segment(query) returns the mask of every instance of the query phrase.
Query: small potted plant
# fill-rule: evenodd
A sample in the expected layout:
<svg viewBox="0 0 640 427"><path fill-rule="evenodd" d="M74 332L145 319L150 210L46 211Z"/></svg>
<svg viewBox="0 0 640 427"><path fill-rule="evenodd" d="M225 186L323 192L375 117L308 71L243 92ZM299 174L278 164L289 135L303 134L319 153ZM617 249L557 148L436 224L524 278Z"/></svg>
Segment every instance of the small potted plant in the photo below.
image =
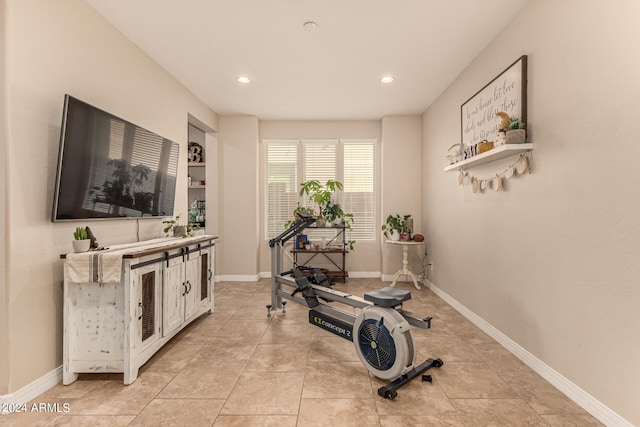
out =
<svg viewBox="0 0 640 427"><path fill-rule="evenodd" d="M502 119L499 132L505 132L505 144L517 144L524 143L526 139L526 134L525 125L518 116L510 116L504 112L499 112L495 114Z"/></svg>
<svg viewBox="0 0 640 427"><path fill-rule="evenodd" d="M91 240L89 239L87 231L85 227L77 227L73 233L74 239L72 242L73 248L75 253L87 252L89 249L91 244Z"/></svg>
<svg viewBox="0 0 640 427"><path fill-rule="evenodd" d="M353 220L353 214L345 213L340 204L338 203L333 203L330 199L326 204L322 211L323 216L330 224L339 225L343 225L349 227Z"/></svg>
<svg viewBox="0 0 640 427"><path fill-rule="evenodd" d="M526 139L526 135L525 124L521 122L520 118L516 116L510 116L509 128L506 132L506 144L515 144L524 143Z"/></svg>
<svg viewBox="0 0 640 427"><path fill-rule="evenodd" d="M386 237L392 240L397 241L401 239L402 235L406 236L403 240L409 240L409 231L407 221L411 216L410 214L405 215L401 216L398 214L393 215L389 215L386 220L386 223L382 225L381 229Z"/></svg>
<svg viewBox="0 0 640 427"><path fill-rule="evenodd" d="M187 226L183 225L179 225L180 215L178 215L174 218L162 221L165 226L163 230L167 237L171 235L174 237L187 237Z"/></svg>

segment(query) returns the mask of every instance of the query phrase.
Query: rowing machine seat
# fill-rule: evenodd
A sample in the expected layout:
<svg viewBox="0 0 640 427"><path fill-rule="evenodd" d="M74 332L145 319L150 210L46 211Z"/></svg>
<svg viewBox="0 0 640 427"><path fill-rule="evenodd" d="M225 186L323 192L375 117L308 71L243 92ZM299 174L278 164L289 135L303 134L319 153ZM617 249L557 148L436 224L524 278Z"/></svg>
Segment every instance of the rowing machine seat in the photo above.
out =
<svg viewBox="0 0 640 427"><path fill-rule="evenodd" d="M386 287L384 288L368 292L364 294L364 299L376 305L384 307L394 307L401 304L405 301L411 299L411 295L410 291L398 289L390 287Z"/></svg>

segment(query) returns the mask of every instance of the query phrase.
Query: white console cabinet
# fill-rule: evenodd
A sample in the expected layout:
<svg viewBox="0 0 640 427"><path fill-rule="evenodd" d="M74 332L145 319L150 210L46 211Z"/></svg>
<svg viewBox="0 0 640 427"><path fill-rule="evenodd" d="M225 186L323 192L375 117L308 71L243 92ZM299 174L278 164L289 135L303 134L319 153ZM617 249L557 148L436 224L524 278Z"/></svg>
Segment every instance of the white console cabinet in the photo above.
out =
<svg viewBox="0 0 640 427"><path fill-rule="evenodd" d="M103 251L62 256L65 260L64 290L63 373L63 384L72 384L80 373L124 372L124 384L130 384L137 378L138 370L165 343L197 317L213 310L213 261L215 236L199 236L187 238L167 238L116 247Z"/></svg>

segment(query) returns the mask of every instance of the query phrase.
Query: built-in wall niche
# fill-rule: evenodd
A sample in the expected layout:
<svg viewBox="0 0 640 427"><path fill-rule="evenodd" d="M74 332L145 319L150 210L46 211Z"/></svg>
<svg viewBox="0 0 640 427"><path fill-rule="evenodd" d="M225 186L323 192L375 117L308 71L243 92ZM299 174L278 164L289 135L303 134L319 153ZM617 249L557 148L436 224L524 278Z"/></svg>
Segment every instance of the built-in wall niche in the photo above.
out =
<svg viewBox="0 0 640 427"><path fill-rule="evenodd" d="M207 165L206 160L206 133L196 126L190 123L188 129L188 175L187 179L188 193L188 203L187 210L189 218L189 223L197 225L204 229L206 225L206 169Z"/></svg>

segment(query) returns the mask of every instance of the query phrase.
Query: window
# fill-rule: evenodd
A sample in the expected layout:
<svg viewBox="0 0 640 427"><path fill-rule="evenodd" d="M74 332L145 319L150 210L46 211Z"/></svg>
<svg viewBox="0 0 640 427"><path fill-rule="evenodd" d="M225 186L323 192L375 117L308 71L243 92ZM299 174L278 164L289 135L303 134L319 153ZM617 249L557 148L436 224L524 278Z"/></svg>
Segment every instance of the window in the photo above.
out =
<svg viewBox="0 0 640 427"><path fill-rule="evenodd" d="M265 144L266 148L266 192L265 196L266 206L266 232L267 240L277 236L284 231L284 224L292 218L292 214L298 203L298 145L298 141L270 141Z"/></svg>
<svg viewBox="0 0 640 427"><path fill-rule="evenodd" d="M375 206L376 206L374 173L375 169L375 146L373 141L367 140L344 140L343 145L344 176L342 181L344 186L342 205L345 212L351 212L354 216L354 223L352 227L351 238L356 241L363 240L374 240L376 231Z"/></svg>
<svg viewBox="0 0 640 427"><path fill-rule="evenodd" d="M314 179L323 183L330 179L335 179L343 183L345 191L339 192L337 202L341 204L345 212L351 212L354 216L350 239L358 241L375 239L376 231L375 208L376 204L375 189L375 140L343 140L264 140L266 168L266 191L265 196L266 210L265 231L267 240L280 234L284 229L284 224L292 219L292 213L298 203L309 206L307 198L299 196L300 183Z"/></svg>

